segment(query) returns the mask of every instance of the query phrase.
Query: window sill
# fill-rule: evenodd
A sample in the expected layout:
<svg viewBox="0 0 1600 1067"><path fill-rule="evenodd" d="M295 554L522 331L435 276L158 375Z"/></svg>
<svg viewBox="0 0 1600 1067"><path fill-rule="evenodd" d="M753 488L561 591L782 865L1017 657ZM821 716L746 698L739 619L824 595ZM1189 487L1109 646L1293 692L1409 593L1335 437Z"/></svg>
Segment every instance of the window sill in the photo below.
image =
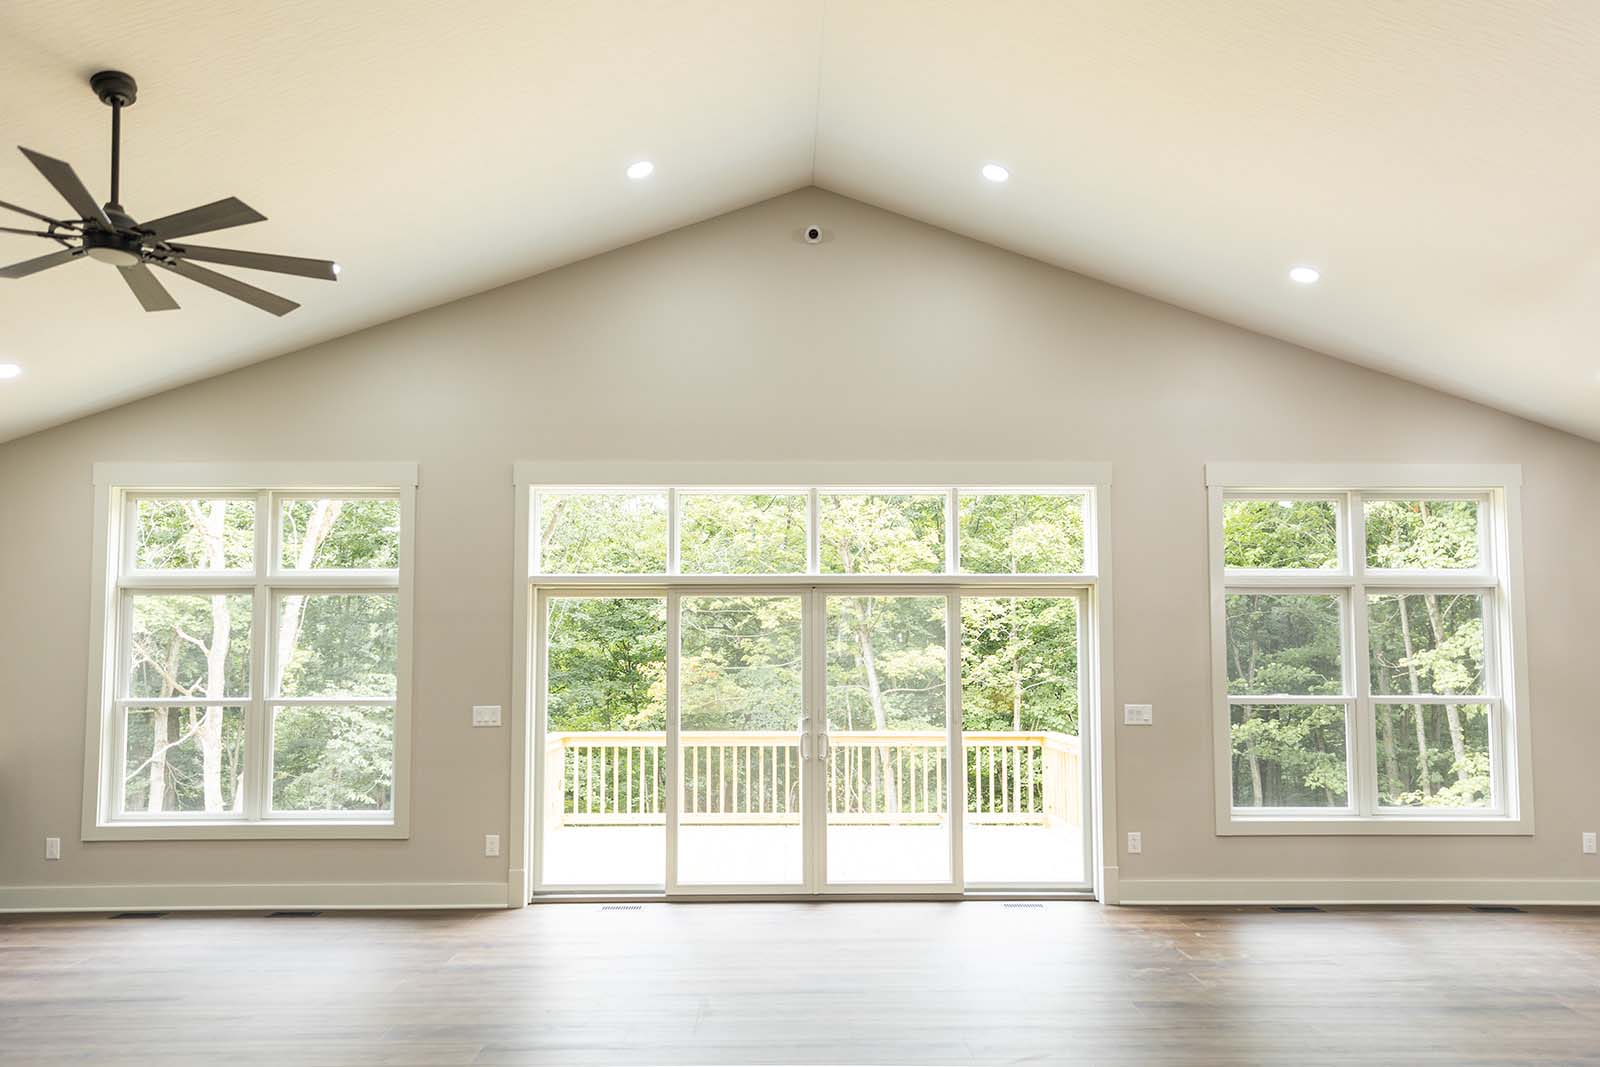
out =
<svg viewBox="0 0 1600 1067"><path fill-rule="evenodd" d="M1218 819L1216 833L1220 836L1533 836L1534 826L1531 815L1520 818L1500 816L1453 815L1431 816L1306 816L1298 814L1287 816L1246 816L1225 814Z"/></svg>
<svg viewBox="0 0 1600 1067"><path fill-rule="evenodd" d="M409 839L408 827L396 822L361 820L336 821L330 820L300 821L275 819L255 822L182 822L176 821L148 822L122 821L85 826L80 839L87 841L180 840L228 840Z"/></svg>

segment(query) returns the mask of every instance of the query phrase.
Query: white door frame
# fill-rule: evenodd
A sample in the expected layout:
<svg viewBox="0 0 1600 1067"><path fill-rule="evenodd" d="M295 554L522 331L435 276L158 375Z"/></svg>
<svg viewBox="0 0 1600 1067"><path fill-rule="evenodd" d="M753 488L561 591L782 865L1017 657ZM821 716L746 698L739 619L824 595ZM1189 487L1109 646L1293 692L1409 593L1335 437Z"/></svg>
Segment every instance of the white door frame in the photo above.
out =
<svg viewBox="0 0 1600 1067"><path fill-rule="evenodd" d="M1084 824L1089 840L1089 877L1094 897L1105 904L1119 901L1115 801L1115 698L1111 667L1113 623L1110 465L1033 462L801 463L550 462L518 462L513 469L513 635L507 907L528 905L540 866L537 819L543 763L533 745L544 732L534 712L542 685L542 626L531 569L531 508L535 486L816 486L877 488L884 486L951 487L1081 486L1093 490L1085 529L1093 531L1085 573L1057 585L1061 592L1078 588L1086 625L1080 626L1080 682L1085 696L1079 730L1084 748ZM635 578L538 578L541 589L605 586L634 595L666 595L686 586L763 585L804 591L829 583L816 575L742 577L734 582L658 575ZM808 847L805 888L775 887L774 895L819 898L872 895L877 886L823 887L825 841ZM951 593L964 584L1022 589L1027 583L955 573L874 579L874 586L893 592L924 586ZM961 896L961 818L951 826L952 883L945 886L905 885L883 888L888 896ZM950 701L959 686L959 618L946 627ZM822 678L808 677L807 707L813 733L822 726L811 710L826 689ZM950 764L962 752L957 704L950 705ZM639 887L589 887L573 896L639 895ZM728 888L681 887L669 896L731 895ZM675 732L676 678L669 675L669 729ZM804 821L809 833L825 835L825 821L814 816ZM740 885L736 894L759 899L764 888ZM668 610L668 640L677 639L676 611ZM812 656L813 669L826 671L821 656ZM821 790L812 788L812 803L821 804ZM669 798L676 777L669 762ZM951 596L947 613L957 613Z"/></svg>

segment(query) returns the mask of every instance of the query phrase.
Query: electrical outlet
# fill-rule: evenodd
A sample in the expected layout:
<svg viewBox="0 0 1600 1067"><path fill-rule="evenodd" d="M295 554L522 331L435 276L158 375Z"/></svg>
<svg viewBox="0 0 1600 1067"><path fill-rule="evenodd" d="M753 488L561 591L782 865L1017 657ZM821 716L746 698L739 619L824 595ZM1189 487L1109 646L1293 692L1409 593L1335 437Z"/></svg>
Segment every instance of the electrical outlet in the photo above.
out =
<svg viewBox="0 0 1600 1067"><path fill-rule="evenodd" d="M61 839L58 837L47 837L45 843L45 860L60 860L61 856Z"/></svg>
<svg viewBox="0 0 1600 1067"><path fill-rule="evenodd" d="M495 857L500 855L500 836L497 834L486 834L484 840L484 855L487 857Z"/></svg>
<svg viewBox="0 0 1600 1067"><path fill-rule="evenodd" d="M1130 854L1142 854L1142 832L1127 832L1127 852Z"/></svg>
<svg viewBox="0 0 1600 1067"><path fill-rule="evenodd" d="M1153 725L1153 706L1149 704L1125 704L1124 709L1124 725Z"/></svg>
<svg viewBox="0 0 1600 1067"><path fill-rule="evenodd" d="M1597 854L1597 832L1584 832L1582 835L1582 850L1584 854Z"/></svg>
<svg viewBox="0 0 1600 1067"><path fill-rule="evenodd" d="M472 706L472 726L477 727L499 727L502 723L500 706Z"/></svg>

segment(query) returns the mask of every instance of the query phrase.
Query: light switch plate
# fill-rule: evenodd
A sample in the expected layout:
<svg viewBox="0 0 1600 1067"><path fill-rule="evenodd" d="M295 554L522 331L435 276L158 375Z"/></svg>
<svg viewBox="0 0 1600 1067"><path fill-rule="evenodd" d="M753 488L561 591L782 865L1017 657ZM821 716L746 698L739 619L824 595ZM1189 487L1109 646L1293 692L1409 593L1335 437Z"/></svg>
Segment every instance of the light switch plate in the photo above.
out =
<svg viewBox="0 0 1600 1067"><path fill-rule="evenodd" d="M1124 709L1124 725L1151 725L1153 721L1153 705L1147 704L1125 704Z"/></svg>
<svg viewBox="0 0 1600 1067"><path fill-rule="evenodd" d="M497 727L502 726L501 707L497 705L490 706L472 706L472 723L474 727Z"/></svg>
<svg viewBox="0 0 1600 1067"><path fill-rule="evenodd" d="M45 860L60 860L61 856L61 839L57 837L47 837L45 843Z"/></svg>
<svg viewBox="0 0 1600 1067"><path fill-rule="evenodd" d="M484 856L491 857L499 856L500 852L500 838L498 834L486 834L484 841Z"/></svg>
<svg viewBox="0 0 1600 1067"><path fill-rule="evenodd" d="M1597 832L1584 832L1582 835L1582 851L1586 854L1597 854Z"/></svg>
<svg viewBox="0 0 1600 1067"><path fill-rule="evenodd" d="M1127 832L1127 852L1130 854L1142 854L1142 833L1137 831Z"/></svg>

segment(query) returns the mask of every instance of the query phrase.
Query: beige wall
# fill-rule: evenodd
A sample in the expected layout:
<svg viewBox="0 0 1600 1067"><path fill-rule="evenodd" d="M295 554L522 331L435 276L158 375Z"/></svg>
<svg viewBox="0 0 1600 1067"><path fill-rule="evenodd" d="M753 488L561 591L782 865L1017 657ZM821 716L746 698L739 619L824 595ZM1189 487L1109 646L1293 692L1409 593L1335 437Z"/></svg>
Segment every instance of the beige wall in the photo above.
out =
<svg viewBox="0 0 1600 1067"><path fill-rule="evenodd" d="M1144 832L1144 855L1122 858L1122 879L1353 878L1597 879L1600 861L1579 854L1579 830L1600 828L1592 753L1600 751L1600 723L1591 686L1594 632L1583 608L1600 601L1592 531L1600 527L1600 445L1219 323L816 190L805 190L580 264L0 446L0 886L320 882L503 883L506 860L480 856L482 833L508 830L510 731L470 728L471 703L511 703L512 462L519 459L1028 459L1112 461L1115 471L1115 698L1155 704L1156 726L1118 732L1119 825ZM309 459L418 461L412 839L398 842L79 842L91 527L90 467L95 460ZM1218 838L1213 834L1204 465L1205 460L1521 462L1538 834L1532 838ZM796 232L811 221L830 228L826 244L806 246ZM42 861L46 834L64 838L61 862ZM240 315L243 328L271 330L272 322Z"/></svg>

